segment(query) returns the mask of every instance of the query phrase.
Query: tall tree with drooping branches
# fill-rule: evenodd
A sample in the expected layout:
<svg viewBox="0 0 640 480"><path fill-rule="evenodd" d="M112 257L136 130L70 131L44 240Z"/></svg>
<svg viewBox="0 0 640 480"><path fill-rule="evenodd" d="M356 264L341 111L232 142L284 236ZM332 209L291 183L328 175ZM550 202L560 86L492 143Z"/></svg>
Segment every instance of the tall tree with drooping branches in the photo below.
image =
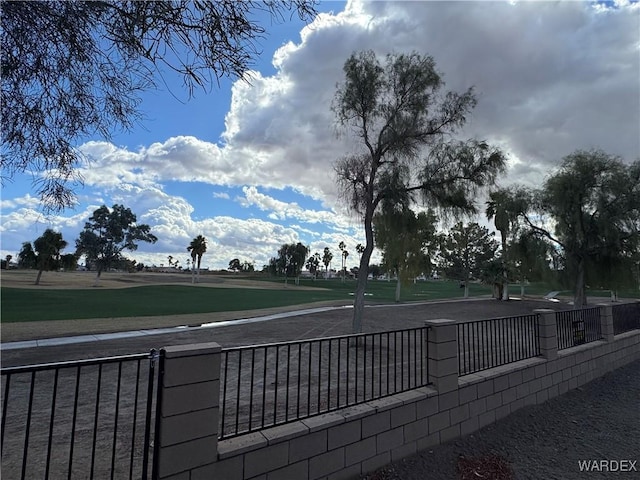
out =
<svg viewBox="0 0 640 480"><path fill-rule="evenodd" d="M505 158L500 150L483 141L474 139L464 141L455 139L477 102L473 88L461 93L443 91L444 83L433 58L416 53L404 54L389 54L382 62L372 50L352 54L344 65L345 80L338 86L334 99L333 108L340 133L349 136L357 147L356 151L338 160L335 165L336 176L341 192L351 208L362 218L366 242L361 258L355 297L352 328L353 332L361 332L368 267L374 246L373 218L381 201L398 193L419 194L423 202L432 208L455 213L475 213L477 209L474 200L480 190L493 184L505 165Z"/></svg>

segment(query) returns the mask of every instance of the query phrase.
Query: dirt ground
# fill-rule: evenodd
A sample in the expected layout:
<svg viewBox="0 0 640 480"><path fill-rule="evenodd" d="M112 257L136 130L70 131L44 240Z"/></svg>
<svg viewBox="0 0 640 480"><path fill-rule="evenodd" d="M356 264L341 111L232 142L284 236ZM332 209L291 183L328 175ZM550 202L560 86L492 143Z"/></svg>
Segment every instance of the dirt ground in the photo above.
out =
<svg viewBox="0 0 640 480"><path fill-rule="evenodd" d="M186 327L171 333L63 345L11 350L2 351L2 367L136 353L166 346L206 342L216 342L225 347L260 344L352 334L352 310L351 305L329 311L304 314L266 321L236 325L224 325L207 328ZM570 309L569 305L541 300L532 300L501 302L489 299L475 299L464 301L447 301L416 304L382 305L371 305L366 308L363 323L363 332L375 332L423 326L425 320L443 318L462 320L475 320L532 313L533 309L546 308L558 310ZM50 322L38 322L40 330L31 333L32 338L47 338L51 336ZM195 315L190 317L191 326L209 321L209 315ZM122 319L122 323L129 321L129 327L120 330L134 330L138 328L138 319ZM168 319L164 317L152 317L159 327ZM230 317L245 318L241 314L246 312L231 312ZM259 316L260 312L250 311L251 316ZM5 329L3 328L1 341L5 342ZM86 333L84 328L73 334ZM77 326L83 327L81 320Z"/></svg>

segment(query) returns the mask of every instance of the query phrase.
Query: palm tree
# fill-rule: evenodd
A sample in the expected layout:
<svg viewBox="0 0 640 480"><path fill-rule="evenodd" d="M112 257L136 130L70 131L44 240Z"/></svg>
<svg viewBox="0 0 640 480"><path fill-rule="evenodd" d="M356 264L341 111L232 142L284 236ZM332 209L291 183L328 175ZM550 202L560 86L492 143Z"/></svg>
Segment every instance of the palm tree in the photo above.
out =
<svg viewBox="0 0 640 480"><path fill-rule="evenodd" d="M199 282L200 269L202 256L203 256L207 249L207 241L205 237L201 235L199 235L193 239L190 244L186 249L191 252L192 264L192 283L196 282L195 281L194 275L194 271L196 268L196 260L197 262L197 276Z"/></svg>
<svg viewBox="0 0 640 480"><path fill-rule="evenodd" d="M342 281L343 283L345 280L344 276L345 277L344 273L345 267L345 262L346 258L344 254L346 250L346 244L342 241L341 241L338 246L338 247L341 252Z"/></svg>
<svg viewBox="0 0 640 480"><path fill-rule="evenodd" d="M52 269L55 266L54 261L59 259L60 251L64 249L67 245L67 242L62 239L62 234L48 228L41 237L37 238L34 242L34 248L37 255L38 275L34 284L39 285L40 279L43 271Z"/></svg>
<svg viewBox="0 0 640 480"><path fill-rule="evenodd" d="M507 258L508 250L507 239L512 226L516 219L509 201L510 198L508 190L498 190L490 193L489 198L487 202L486 215L489 220L493 218L495 227L501 233L502 261L502 273L503 279L502 300L509 300L508 283L508 271Z"/></svg>
<svg viewBox="0 0 640 480"><path fill-rule="evenodd" d="M325 247L323 253L322 261L325 266L325 281L328 277L328 270L333 257L333 255L330 250L329 247Z"/></svg>

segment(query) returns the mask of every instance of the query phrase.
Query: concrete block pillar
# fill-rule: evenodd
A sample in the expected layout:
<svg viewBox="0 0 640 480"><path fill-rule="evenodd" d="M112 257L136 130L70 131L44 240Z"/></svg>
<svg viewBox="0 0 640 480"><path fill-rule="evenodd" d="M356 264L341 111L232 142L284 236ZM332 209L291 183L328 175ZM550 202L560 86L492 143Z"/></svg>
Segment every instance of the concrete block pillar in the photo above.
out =
<svg viewBox="0 0 640 480"><path fill-rule="evenodd" d="M216 343L204 343L202 344L174 346L163 349L164 355L161 376L157 416L157 478L166 480L188 478L191 470L217 461L221 347Z"/></svg>
<svg viewBox="0 0 640 480"><path fill-rule="evenodd" d="M557 334L556 311L549 309L537 309L532 311L538 315L538 337L540 348L540 355L547 360L552 360L557 358L558 346Z"/></svg>
<svg viewBox="0 0 640 480"><path fill-rule="evenodd" d="M611 304L599 304L600 312L601 332L603 339L607 342L614 342L614 337L613 312Z"/></svg>
<svg viewBox="0 0 640 480"><path fill-rule="evenodd" d="M445 319L427 320L424 324L429 328L427 338L427 353L428 359L427 363L429 370L429 379L440 395L453 391L458 389L458 350L456 321Z"/></svg>

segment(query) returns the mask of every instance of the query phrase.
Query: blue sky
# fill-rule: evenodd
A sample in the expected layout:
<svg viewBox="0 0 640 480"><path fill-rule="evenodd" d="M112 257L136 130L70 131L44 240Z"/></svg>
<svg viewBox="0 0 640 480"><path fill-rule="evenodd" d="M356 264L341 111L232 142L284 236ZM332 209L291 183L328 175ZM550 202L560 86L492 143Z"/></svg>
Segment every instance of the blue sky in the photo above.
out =
<svg viewBox="0 0 640 480"><path fill-rule="evenodd" d="M136 213L140 222L148 223L160 240L156 245L143 245L130 256L146 264L165 264L169 254L186 266L188 241L200 233L209 239L209 249L203 260L204 267L224 268L233 257L263 266L282 243L301 241L317 252L328 246L334 250L342 240L353 254L356 244L365 240L358 219L349 215L339 200L331 163L358 147L349 137L336 138L330 106L344 61L354 51L371 48L379 54L416 51L433 56L451 91L475 85L480 101L462 134L485 139L502 147L509 155L509 169L501 184L519 181L536 187L564 156L577 149L598 147L632 161L640 156L640 11L637 2L568 3L526 2L353 2L321 2L319 17L306 26L295 17L282 24L265 24L268 33L249 83L226 78L209 92L197 91L189 101L179 79L166 73L168 88L143 94L141 108L146 119L131 132L114 134L110 141L95 137L77 146L93 160L82 170L85 185L77 187L78 205L61 213L44 216L28 176L20 176L2 186L0 256L16 255L23 241L32 241L50 226L62 232L71 248L90 213L102 204L124 203ZM349 258L350 267L358 261L355 254Z"/></svg>

